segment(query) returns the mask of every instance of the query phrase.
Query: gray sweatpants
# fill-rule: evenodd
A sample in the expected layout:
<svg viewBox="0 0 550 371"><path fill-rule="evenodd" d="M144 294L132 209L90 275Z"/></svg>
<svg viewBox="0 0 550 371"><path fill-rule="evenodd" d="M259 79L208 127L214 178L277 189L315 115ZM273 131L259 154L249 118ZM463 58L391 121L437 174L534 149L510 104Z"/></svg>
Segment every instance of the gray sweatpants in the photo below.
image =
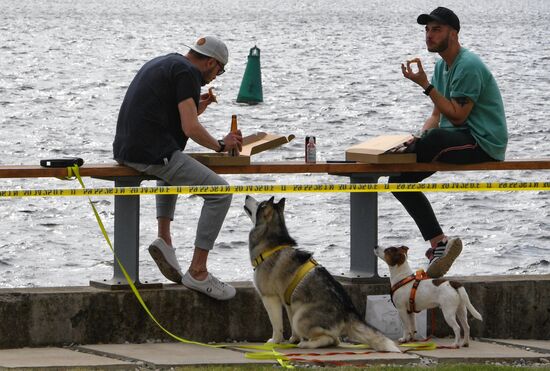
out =
<svg viewBox="0 0 550 371"><path fill-rule="evenodd" d="M158 177L157 185L162 186L171 185L175 186L210 185L229 185L224 179L208 168L190 156L180 151L175 151L166 165L152 165L124 162L124 164L146 174ZM232 198L232 194L201 194L204 201L198 223L195 246L205 250L211 250L218 235L230 206ZM173 220L178 195L156 195L157 217L166 217Z"/></svg>

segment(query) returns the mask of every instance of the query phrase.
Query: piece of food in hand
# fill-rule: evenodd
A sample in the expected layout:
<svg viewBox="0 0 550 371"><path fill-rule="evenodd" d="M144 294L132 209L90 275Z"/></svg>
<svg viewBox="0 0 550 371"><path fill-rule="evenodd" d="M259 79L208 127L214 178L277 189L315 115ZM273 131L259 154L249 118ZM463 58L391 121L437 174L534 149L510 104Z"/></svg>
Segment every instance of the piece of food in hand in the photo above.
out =
<svg viewBox="0 0 550 371"><path fill-rule="evenodd" d="M213 93L213 89L211 86L208 91L209 97L210 95L210 100L217 103L217 99L215 94Z"/></svg>

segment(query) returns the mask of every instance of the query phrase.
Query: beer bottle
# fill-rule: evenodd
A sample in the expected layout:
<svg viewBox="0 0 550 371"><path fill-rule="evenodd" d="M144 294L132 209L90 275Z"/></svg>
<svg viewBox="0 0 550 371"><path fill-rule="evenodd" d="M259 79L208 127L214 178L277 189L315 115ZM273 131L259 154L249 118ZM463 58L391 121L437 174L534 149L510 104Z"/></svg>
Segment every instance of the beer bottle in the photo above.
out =
<svg viewBox="0 0 550 371"><path fill-rule="evenodd" d="M230 131L231 133L235 133L238 129L237 124L237 115L233 114L232 116L231 123L231 127ZM235 149L231 149L229 154L231 155L229 156L237 156L237 150Z"/></svg>

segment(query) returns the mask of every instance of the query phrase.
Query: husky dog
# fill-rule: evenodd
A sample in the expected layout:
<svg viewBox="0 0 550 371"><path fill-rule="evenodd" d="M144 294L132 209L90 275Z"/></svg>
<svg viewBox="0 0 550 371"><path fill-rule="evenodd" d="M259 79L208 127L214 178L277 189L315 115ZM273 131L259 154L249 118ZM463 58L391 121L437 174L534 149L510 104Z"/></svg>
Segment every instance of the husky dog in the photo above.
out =
<svg viewBox="0 0 550 371"><path fill-rule="evenodd" d="M267 201L259 202L247 195L244 208L254 225L249 236L249 249L252 263L255 268L254 275L254 283L268 314L273 329L272 336L267 342L278 343L283 342L283 319L282 306L284 305L292 330L292 337L288 340L302 348L316 348L338 344L341 336L346 335L350 340L368 344L378 351L401 352L395 343L380 332L363 321L344 289L325 268L317 264L312 258L312 254L306 251L294 248L297 244L287 231L284 219L285 198L281 199L278 203L274 203L274 196Z"/></svg>
<svg viewBox="0 0 550 371"><path fill-rule="evenodd" d="M453 345L456 349L461 346L468 347L470 336L470 329L467 318L467 310L478 320L482 320L482 316L473 306L464 287L459 282L440 279L416 278L407 261L408 248L404 246L393 246L386 249L375 247L375 254L389 266L392 300L398 311L403 327L403 336L398 342L407 342L413 340L416 329L414 313L430 308L441 307L446 323L454 330L455 340ZM464 337L460 342L460 327L456 319L456 317L462 326Z"/></svg>

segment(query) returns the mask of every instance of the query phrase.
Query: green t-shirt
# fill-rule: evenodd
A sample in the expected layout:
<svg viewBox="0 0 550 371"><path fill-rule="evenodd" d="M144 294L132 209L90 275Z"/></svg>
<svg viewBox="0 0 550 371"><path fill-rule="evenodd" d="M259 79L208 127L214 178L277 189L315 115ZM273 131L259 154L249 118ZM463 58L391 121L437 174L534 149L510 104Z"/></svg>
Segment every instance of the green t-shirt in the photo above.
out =
<svg viewBox="0 0 550 371"><path fill-rule="evenodd" d="M466 120L465 126L455 127L443 114L440 118L440 128L460 130L467 127L482 149L495 160L504 160L508 137L503 101L497 83L489 70L477 55L462 47L449 70L443 59L436 62L432 83L437 90L448 99L462 97L468 97L474 102L474 106Z"/></svg>

